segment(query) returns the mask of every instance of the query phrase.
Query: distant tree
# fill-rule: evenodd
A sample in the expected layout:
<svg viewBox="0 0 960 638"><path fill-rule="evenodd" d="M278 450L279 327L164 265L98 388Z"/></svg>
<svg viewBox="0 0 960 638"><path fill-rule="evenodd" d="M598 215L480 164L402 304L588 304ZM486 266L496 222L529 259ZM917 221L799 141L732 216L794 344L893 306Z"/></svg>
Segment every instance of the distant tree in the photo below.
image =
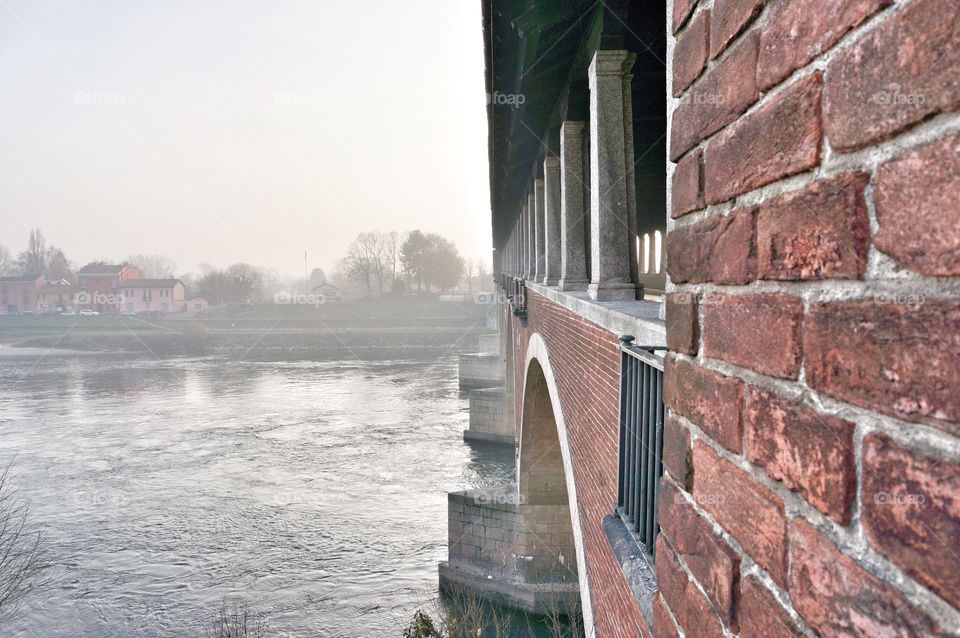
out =
<svg viewBox="0 0 960 638"><path fill-rule="evenodd" d="M309 287L312 289L327 282L327 278L325 272L320 268L315 268L310 272L309 279Z"/></svg>
<svg viewBox="0 0 960 638"><path fill-rule="evenodd" d="M398 270L401 264L401 249L403 242L401 235L396 231L391 231L382 235L383 255L385 264L390 274L391 289L393 288L397 278Z"/></svg>
<svg viewBox="0 0 960 638"><path fill-rule="evenodd" d="M48 249L46 259L47 263L45 272L47 279L56 280L66 280L72 283L76 282L72 266L62 249L52 246Z"/></svg>
<svg viewBox="0 0 960 638"><path fill-rule="evenodd" d="M372 294L372 284L375 279L378 291L382 293L384 289L386 244L383 233L373 232L363 232L358 235L348 248L347 254L342 263L342 269L348 278L364 283L368 294Z"/></svg>
<svg viewBox="0 0 960 638"><path fill-rule="evenodd" d="M400 261L407 277L416 281L418 291L422 290L426 268L426 263L430 248L430 242L421 230L415 230L410 233L402 244L400 250Z"/></svg>
<svg viewBox="0 0 960 638"><path fill-rule="evenodd" d="M257 268L245 263L235 263L227 268L226 275L230 290L231 302L237 303L241 303L255 300L255 294L261 290L263 279L262 274Z"/></svg>
<svg viewBox="0 0 960 638"><path fill-rule="evenodd" d="M430 250L427 261L428 267L427 279L429 283L434 284L444 291L455 287L463 275L464 269L464 261L460 256L454 244L445 238L435 234L431 234L427 236L430 241Z"/></svg>
<svg viewBox="0 0 960 638"><path fill-rule="evenodd" d="M144 278L155 279L162 279L173 278L176 270L176 265L173 260L165 256L157 254L132 254L127 257L126 262L140 269Z"/></svg>
<svg viewBox="0 0 960 638"><path fill-rule="evenodd" d="M0 244L0 276L7 276L15 274L16 270L16 264L9 250L4 246Z"/></svg>
<svg viewBox="0 0 960 638"><path fill-rule="evenodd" d="M47 250L45 237L40 229L32 229L29 236L27 249L19 254L17 258L17 268L20 274L42 274L45 272L47 263Z"/></svg>

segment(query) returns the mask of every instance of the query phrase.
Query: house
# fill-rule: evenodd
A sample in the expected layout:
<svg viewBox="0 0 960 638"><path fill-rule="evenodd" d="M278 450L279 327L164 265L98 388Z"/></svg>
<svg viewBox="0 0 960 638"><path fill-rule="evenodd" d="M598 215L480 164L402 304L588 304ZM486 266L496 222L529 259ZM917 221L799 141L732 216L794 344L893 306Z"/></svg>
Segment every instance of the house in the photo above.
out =
<svg viewBox="0 0 960 638"><path fill-rule="evenodd" d="M119 306L123 312L150 312L173 313L182 311L185 295L185 285L178 279L148 279L136 278L121 284L119 290Z"/></svg>
<svg viewBox="0 0 960 638"><path fill-rule="evenodd" d="M78 287L63 279L59 280L49 280L45 281L39 290L37 304L37 311L41 313L60 313L73 309L75 297Z"/></svg>
<svg viewBox="0 0 960 638"><path fill-rule="evenodd" d="M119 289L121 285L129 281L142 278L141 270L128 264L113 264L91 263L80 269L77 274L78 282L78 291L76 297L76 304L78 309L90 309L100 312L119 312L121 308L121 301L119 297Z"/></svg>
<svg viewBox="0 0 960 638"><path fill-rule="evenodd" d="M210 305L209 300L201 296L194 296L187 299L184 299L181 305L181 312L200 312L206 310Z"/></svg>
<svg viewBox="0 0 960 638"><path fill-rule="evenodd" d="M37 305L39 293L44 281L41 274L29 274L16 276L0 277L0 312L13 314L29 312L33 313L37 312Z"/></svg>
<svg viewBox="0 0 960 638"><path fill-rule="evenodd" d="M340 288L332 284L324 282L315 286L310 290L315 297L320 297L325 301L341 301L341 293Z"/></svg>

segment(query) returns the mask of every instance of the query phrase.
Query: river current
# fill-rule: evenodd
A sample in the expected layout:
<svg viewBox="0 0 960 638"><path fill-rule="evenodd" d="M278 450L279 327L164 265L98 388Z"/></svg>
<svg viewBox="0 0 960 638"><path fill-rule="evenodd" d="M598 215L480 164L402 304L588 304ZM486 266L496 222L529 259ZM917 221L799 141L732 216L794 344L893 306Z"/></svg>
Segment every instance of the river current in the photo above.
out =
<svg viewBox="0 0 960 638"><path fill-rule="evenodd" d="M437 562L446 558L446 492L509 481L513 475L513 451L474 449L461 440L468 421L467 402L457 388L456 357L371 361L237 361L224 358L130 360L110 355L0 356L0 463L14 459L10 474L31 506L30 524L41 532L48 561L48 587L29 601L16 621L0 630L2 636L202 636L223 599L242 598L267 621L270 636L399 637L416 608L436 598Z"/></svg>

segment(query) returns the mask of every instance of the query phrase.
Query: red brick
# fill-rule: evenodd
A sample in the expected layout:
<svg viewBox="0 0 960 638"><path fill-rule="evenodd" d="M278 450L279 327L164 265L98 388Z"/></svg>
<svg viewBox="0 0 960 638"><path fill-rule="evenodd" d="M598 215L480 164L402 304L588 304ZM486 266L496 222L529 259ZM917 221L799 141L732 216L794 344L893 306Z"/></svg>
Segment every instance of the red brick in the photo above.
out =
<svg viewBox="0 0 960 638"><path fill-rule="evenodd" d="M819 163L822 131L820 114L821 81L820 72L815 72L769 100L757 110L739 121L707 144L704 169L705 195L707 203L717 203L790 175L812 168Z"/></svg>
<svg viewBox="0 0 960 638"><path fill-rule="evenodd" d="M855 460L853 442L854 423L839 418L821 414L778 395L756 387L750 387L748 406L745 421L747 455L751 462L763 468L771 478L781 481L790 489L798 492L816 508L843 524L849 523L856 486Z"/></svg>
<svg viewBox="0 0 960 638"><path fill-rule="evenodd" d="M749 576L743 580L737 613L739 624L739 638L799 638L804 635L795 625L784 608L777 601L771 592L754 576Z"/></svg>
<svg viewBox="0 0 960 638"><path fill-rule="evenodd" d="M688 638L720 638L724 635L721 621L712 609L709 602L685 573L674 551L661 534L656 541L656 558L655 567L660 594Z"/></svg>
<svg viewBox="0 0 960 638"><path fill-rule="evenodd" d="M687 213L705 206L703 196L703 160L702 151L698 150L681 159L676 166L672 178L671 199L671 216L676 219Z"/></svg>
<svg viewBox="0 0 960 638"><path fill-rule="evenodd" d="M686 21L697 5L697 0L675 0L673 10L673 33L676 33Z"/></svg>
<svg viewBox="0 0 960 638"><path fill-rule="evenodd" d="M762 90L766 90L780 82L795 70L802 67L835 44L843 35L860 24L881 8L889 5L893 0L785 0L773 4L765 19L761 34L760 53L758 61L758 81Z"/></svg>
<svg viewBox="0 0 960 638"><path fill-rule="evenodd" d="M676 98L698 77L706 66L708 56L710 20L710 12L708 10L698 12L684 31L677 38L674 51L673 80L673 94Z"/></svg>
<svg viewBox="0 0 960 638"><path fill-rule="evenodd" d="M863 486L862 490L863 524L871 545L910 575L956 608L960 608L960 558L957 554L957 544L960 537L960 464L902 447L885 435L871 434L865 438L863 449Z"/></svg>
<svg viewBox="0 0 960 638"><path fill-rule="evenodd" d="M932 114L960 109L960 3L940 0L916 0L889 14L878 27L838 54L827 67L824 114L827 137L832 147L842 151L854 150L884 139L917 123Z"/></svg>
<svg viewBox="0 0 960 638"><path fill-rule="evenodd" d="M679 421L673 413L667 415L664 426L663 439L662 462L665 471L671 477L685 490L689 492L692 487L693 472L692 463L692 454L690 444L690 433Z"/></svg>
<svg viewBox="0 0 960 638"><path fill-rule="evenodd" d="M759 206L757 222L758 261L759 277L763 279L798 280L839 278L856 279L862 277L865 268L869 233L869 224L864 193L869 177L862 173L846 173L809 184L804 188L769 200Z"/></svg>
<svg viewBox="0 0 960 638"><path fill-rule="evenodd" d="M703 332L704 354L709 357L721 359L766 374L778 377L796 379L799 375L801 356L800 330L803 312L802 298L780 294L730 295L712 294L706 298L704 306Z"/></svg>
<svg viewBox="0 0 960 638"><path fill-rule="evenodd" d="M714 217L686 226L674 229L667 234L666 245L666 267L673 283L699 283L711 281L720 284L744 284L756 279L756 262L754 237L755 227L755 209L742 209L721 217Z"/></svg>
<svg viewBox="0 0 960 638"><path fill-rule="evenodd" d="M696 293L679 292L666 294L665 302L665 321L667 346L671 350L691 355L697 354L699 342L699 329L698 302Z"/></svg>
<svg viewBox="0 0 960 638"><path fill-rule="evenodd" d="M955 433L960 432L960 395L955 385L960 376L960 300L930 299L912 295L909 291L900 298L891 295L862 300L814 304L807 313L804 329L804 347L806 378L808 385L827 394L854 404L910 421L923 421Z"/></svg>
<svg viewBox="0 0 960 638"><path fill-rule="evenodd" d="M653 608L653 633L656 638L679 638L679 634L665 602L659 593L654 596L652 608Z"/></svg>
<svg viewBox="0 0 960 638"><path fill-rule="evenodd" d="M911 151L880 167L877 171L875 181L875 200L879 229L874 241L878 249L891 256L908 268L927 275L939 276L960 275L960 135L955 135Z"/></svg>
<svg viewBox="0 0 960 638"><path fill-rule="evenodd" d="M696 424L727 449L739 453L742 448L742 434L741 413L743 385L740 380L711 371L669 355L665 362L663 395L666 405Z"/></svg>
<svg viewBox="0 0 960 638"><path fill-rule="evenodd" d="M797 518L792 521L790 531L792 564L790 576L789 593L794 607L822 638L857 636L878 636L902 638L941 635L936 623L889 585L867 572L805 520Z"/></svg>
<svg viewBox="0 0 960 638"><path fill-rule="evenodd" d="M757 99L758 93L756 82L756 63L759 39L758 33L754 32L745 37L725 59L699 79L687 90L673 114L671 134L671 157L674 161L692 147L734 120Z"/></svg>
<svg viewBox="0 0 960 638"><path fill-rule="evenodd" d="M737 540L744 550L780 585L785 587L787 570L786 555L786 520L782 500L748 474L717 454L709 445L699 440L694 443L693 454L694 473L693 492L694 499L707 511Z"/></svg>
<svg viewBox="0 0 960 638"><path fill-rule="evenodd" d="M716 57L727 45L761 10L767 0L715 0L713 7L713 16L710 37L710 58Z"/></svg>
<svg viewBox="0 0 960 638"><path fill-rule="evenodd" d="M658 515L662 533L665 533L676 553L680 556L720 614L721 619L728 625L732 625L739 580L740 559L731 547L713 532L710 522L700 516L676 488L667 482L662 482L658 502Z"/></svg>

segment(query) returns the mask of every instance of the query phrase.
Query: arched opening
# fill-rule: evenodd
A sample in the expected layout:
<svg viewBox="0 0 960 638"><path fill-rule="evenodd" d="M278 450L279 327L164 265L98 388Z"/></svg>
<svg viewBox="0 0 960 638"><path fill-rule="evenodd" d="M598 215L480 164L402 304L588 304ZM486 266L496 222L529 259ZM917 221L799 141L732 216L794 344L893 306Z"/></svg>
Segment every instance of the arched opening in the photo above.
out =
<svg viewBox="0 0 960 638"><path fill-rule="evenodd" d="M535 358L528 365L523 397L520 448L518 463L518 490L520 506L524 514L525 531L520 537L520 548L525 555L524 580L539 587L539 592L545 600L553 599L552 605L571 614L580 614L581 609L577 554L560 432L554 412L554 403L543 368Z"/></svg>

